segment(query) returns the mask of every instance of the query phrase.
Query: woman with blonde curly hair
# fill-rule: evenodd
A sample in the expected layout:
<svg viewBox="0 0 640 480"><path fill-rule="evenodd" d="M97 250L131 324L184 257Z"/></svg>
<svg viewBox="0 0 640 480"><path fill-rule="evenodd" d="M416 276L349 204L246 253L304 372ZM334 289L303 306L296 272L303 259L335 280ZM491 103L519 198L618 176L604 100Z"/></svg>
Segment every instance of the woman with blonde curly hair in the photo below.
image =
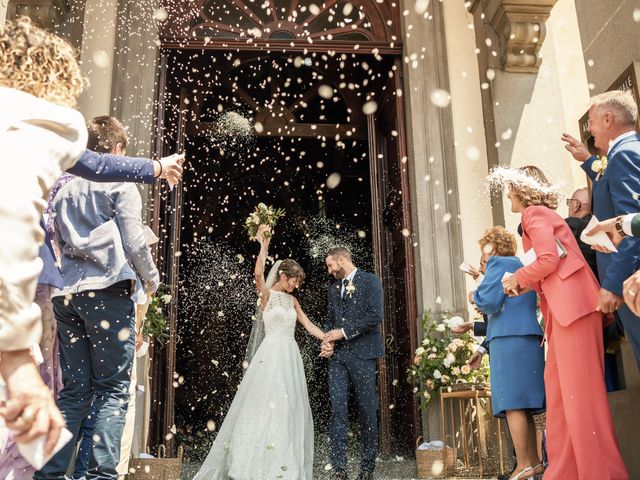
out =
<svg viewBox="0 0 640 480"><path fill-rule="evenodd" d="M515 236L499 225L485 231L479 242L483 258L486 262L485 277L474 292L469 292L469 299L487 318L487 347L490 352L492 407L494 415L506 419L515 448L517 464L510 478L515 480L530 478L543 471L537 451L536 433L532 415L543 412L545 401L543 376L544 366L544 354L541 345L542 331L536 319L536 295L533 291L514 298L504 294L501 281L504 275L522 267L522 263L516 256L517 244Z"/></svg>
<svg viewBox="0 0 640 480"><path fill-rule="evenodd" d="M516 170L493 172L489 180L507 186L512 212L522 214L523 242L528 264L515 270L515 274L503 280L504 292L510 295L524 296L532 288L540 295L542 312L545 319L548 353L544 376L547 402L547 446L549 465L544 476L545 480L624 480L629 478L619 450L609 408L604 380L603 317L597 308L599 296L599 285L592 271L586 262L568 225L554 210L558 202L558 190L549 184L544 175L537 167L529 166Z"/></svg>
<svg viewBox="0 0 640 480"><path fill-rule="evenodd" d="M63 170L73 166L86 147L87 131L82 115L72 109L81 90L83 81L72 47L61 39L33 25L30 19L23 17L14 22L8 22L0 27L0 148L9 174L0 191L0 321L0 372L6 383L9 400L0 410L0 415L16 434L15 441L25 444L46 435L46 452L52 452L64 423L48 388L43 382L31 356L31 347L38 344L42 333L39 309L34 301L37 282L42 266L37 253L45 234L39 225L48 192Z"/></svg>

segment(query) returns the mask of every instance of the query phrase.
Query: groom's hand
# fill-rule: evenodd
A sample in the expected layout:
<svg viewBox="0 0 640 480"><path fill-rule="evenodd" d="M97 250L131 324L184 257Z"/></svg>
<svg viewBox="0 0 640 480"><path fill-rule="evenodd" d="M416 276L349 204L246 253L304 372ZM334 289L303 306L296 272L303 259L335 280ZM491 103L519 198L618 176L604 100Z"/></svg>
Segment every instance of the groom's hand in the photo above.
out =
<svg viewBox="0 0 640 480"><path fill-rule="evenodd" d="M332 356L334 352L334 344L333 342L329 342L323 341L321 348L321 351L320 356L324 358L328 358Z"/></svg>
<svg viewBox="0 0 640 480"><path fill-rule="evenodd" d="M344 334L342 329L336 329L326 333L324 337L324 342L334 342L338 340L340 340L344 338Z"/></svg>

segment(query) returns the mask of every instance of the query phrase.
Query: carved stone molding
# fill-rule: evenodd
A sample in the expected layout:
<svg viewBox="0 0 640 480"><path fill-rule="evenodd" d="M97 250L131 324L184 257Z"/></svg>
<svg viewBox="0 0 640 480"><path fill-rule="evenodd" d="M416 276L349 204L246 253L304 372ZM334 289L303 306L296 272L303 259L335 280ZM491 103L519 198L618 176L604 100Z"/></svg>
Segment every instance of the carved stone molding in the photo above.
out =
<svg viewBox="0 0 640 480"><path fill-rule="evenodd" d="M505 71L523 73L537 73L542 60L539 53L546 35L546 23L551 11L557 0L473 0L470 10L473 12L480 7L484 15L484 20L494 31L500 39L501 66Z"/></svg>

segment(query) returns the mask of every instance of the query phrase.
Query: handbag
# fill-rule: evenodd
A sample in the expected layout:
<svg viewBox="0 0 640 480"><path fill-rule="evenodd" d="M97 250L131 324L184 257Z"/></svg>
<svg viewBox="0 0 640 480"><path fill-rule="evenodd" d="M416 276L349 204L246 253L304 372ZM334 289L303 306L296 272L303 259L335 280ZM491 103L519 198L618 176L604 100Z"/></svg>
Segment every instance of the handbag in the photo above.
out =
<svg viewBox="0 0 640 480"><path fill-rule="evenodd" d="M129 480L180 480L182 471L183 453L183 446L178 447L177 457L173 458L166 457L166 446L160 445L158 449L158 458L132 458L129 463L129 473L126 478Z"/></svg>

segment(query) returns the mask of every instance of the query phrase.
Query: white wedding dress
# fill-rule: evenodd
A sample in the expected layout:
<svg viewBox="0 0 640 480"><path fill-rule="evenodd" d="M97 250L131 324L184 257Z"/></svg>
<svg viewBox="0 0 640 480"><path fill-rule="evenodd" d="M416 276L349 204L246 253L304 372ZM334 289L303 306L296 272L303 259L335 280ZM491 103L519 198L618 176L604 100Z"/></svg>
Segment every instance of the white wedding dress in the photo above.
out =
<svg viewBox="0 0 640 480"><path fill-rule="evenodd" d="M302 359L294 335L296 320L293 297L286 293L271 290L263 315L265 336L247 370L207 458L194 480L271 480L278 479L301 480L312 480L314 445L313 423Z"/></svg>

